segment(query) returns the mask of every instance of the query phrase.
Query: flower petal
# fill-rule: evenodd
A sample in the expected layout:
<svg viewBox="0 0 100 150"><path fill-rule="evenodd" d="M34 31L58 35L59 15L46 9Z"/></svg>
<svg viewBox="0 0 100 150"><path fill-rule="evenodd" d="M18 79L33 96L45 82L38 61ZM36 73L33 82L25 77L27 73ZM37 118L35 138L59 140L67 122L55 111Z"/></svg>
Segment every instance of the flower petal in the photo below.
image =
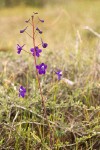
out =
<svg viewBox="0 0 100 150"><path fill-rule="evenodd" d="M33 52L34 52L34 48L31 48L30 51Z"/></svg>

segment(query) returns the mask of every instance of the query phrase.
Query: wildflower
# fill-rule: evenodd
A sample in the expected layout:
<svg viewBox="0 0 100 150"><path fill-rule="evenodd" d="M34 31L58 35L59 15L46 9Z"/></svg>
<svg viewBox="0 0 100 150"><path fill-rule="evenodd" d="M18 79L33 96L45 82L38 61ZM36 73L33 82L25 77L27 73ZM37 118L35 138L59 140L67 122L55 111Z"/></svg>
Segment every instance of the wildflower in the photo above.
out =
<svg viewBox="0 0 100 150"><path fill-rule="evenodd" d="M18 43L17 46L17 51L18 49L17 53L20 54L20 53L23 48L25 44L22 46L21 47Z"/></svg>
<svg viewBox="0 0 100 150"><path fill-rule="evenodd" d="M42 34L42 32L37 26L36 30L41 34Z"/></svg>
<svg viewBox="0 0 100 150"><path fill-rule="evenodd" d="M45 74L46 73L47 65L43 63L41 63L41 64L36 66L36 67L38 70L39 74Z"/></svg>
<svg viewBox="0 0 100 150"><path fill-rule="evenodd" d="M27 23L31 20L29 19L25 21Z"/></svg>
<svg viewBox="0 0 100 150"><path fill-rule="evenodd" d="M62 72L60 69L59 71L55 72L57 74L58 78L58 80L61 80Z"/></svg>
<svg viewBox="0 0 100 150"><path fill-rule="evenodd" d="M44 48L45 48L49 45L46 43L45 44L41 38L42 46Z"/></svg>
<svg viewBox="0 0 100 150"><path fill-rule="evenodd" d="M20 86L19 93L19 97L20 97L24 98L26 93L26 89L22 86Z"/></svg>
<svg viewBox="0 0 100 150"><path fill-rule="evenodd" d="M22 30L20 30L20 33L24 33L26 30L28 26Z"/></svg>
<svg viewBox="0 0 100 150"><path fill-rule="evenodd" d="M40 22L44 23L44 20L43 20L39 18L38 18Z"/></svg>
<svg viewBox="0 0 100 150"><path fill-rule="evenodd" d="M39 52L40 53L43 51L36 46L35 48L31 48L30 50L32 53L34 57L35 54L38 58L40 56ZM35 51L34 52L34 50L35 50Z"/></svg>

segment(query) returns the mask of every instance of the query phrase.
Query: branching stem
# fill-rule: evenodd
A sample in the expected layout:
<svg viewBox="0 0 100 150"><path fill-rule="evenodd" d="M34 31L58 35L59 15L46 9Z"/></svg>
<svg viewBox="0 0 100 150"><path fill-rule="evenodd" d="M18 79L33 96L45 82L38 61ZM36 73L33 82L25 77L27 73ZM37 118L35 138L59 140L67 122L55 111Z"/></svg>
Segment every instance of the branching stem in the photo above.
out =
<svg viewBox="0 0 100 150"><path fill-rule="evenodd" d="M36 70L36 74L39 87L40 91L41 98L42 100L42 105L44 113L43 111L44 115L45 119L46 117L46 121L47 119L48 121L47 116L46 110L45 103L43 96L41 87L40 83L39 76L37 69ZM34 16L32 16L32 20L33 32L33 43L34 49L35 51L35 46L36 48L35 43L35 37L34 24ZM34 59L35 67L35 69L37 65L36 58L36 53L34 50Z"/></svg>
<svg viewBox="0 0 100 150"><path fill-rule="evenodd" d="M33 38L29 33L25 31L26 34L33 39Z"/></svg>
<svg viewBox="0 0 100 150"><path fill-rule="evenodd" d="M38 71L36 68L36 74L39 87L40 91L40 93L42 101L42 105L44 118L45 118L48 125L48 126L50 133L50 149L52 149L52 132L49 121L48 121L46 109L44 97L43 96L41 87L39 77ZM35 31L34 20L34 16L32 16L32 20L33 32L33 39L34 53L34 57L35 69L37 65L36 57L35 46L36 46L35 43Z"/></svg>
<svg viewBox="0 0 100 150"><path fill-rule="evenodd" d="M33 54L24 49L21 49L24 51L31 55Z"/></svg>

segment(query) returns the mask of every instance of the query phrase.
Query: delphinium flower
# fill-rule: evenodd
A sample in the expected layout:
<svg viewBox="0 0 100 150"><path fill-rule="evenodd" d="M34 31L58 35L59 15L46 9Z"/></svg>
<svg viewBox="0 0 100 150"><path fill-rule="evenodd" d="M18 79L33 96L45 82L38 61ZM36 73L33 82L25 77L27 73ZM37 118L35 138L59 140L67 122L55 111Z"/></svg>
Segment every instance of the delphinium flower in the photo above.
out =
<svg viewBox="0 0 100 150"><path fill-rule="evenodd" d="M43 23L44 23L44 20L39 18L38 16L39 21Z"/></svg>
<svg viewBox="0 0 100 150"><path fill-rule="evenodd" d="M25 44L22 46L21 47L18 43L17 46L17 53L20 54Z"/></svg>
<svg viewBox="0 0 100 150"><path fill-rule="evenodd" d="M24 22L29 23L30 19L29 19Z"/></svg>
<svg viewBox="0 0 100 150"><path fill-rule="evenodd" d="M23 29L19 31L21 32L19 33L24 33L26 30L28 26Z"/></svg>
<svg viewBox="0 0 100 150"><path fill-rule="evenodd" d="M38 73L41 74L45 74L46 73L47 65L43 63L41 63L41 64L36 66L37 70L38 68Z"/></svg>
<svg viewBox="0 0 100 150"><path fill-rule="evenodd" d="M20 86L19 93L19 97L20 97L24 98L26 93L26 89L22 86Z"/></svg>
<svg viewBox="0 0 100 150"><path fill-rule="evenodd" d="M36 46L35 48L31 48L30 50L32 53L34 57L35 54L38 58L39 57L41 52L43 51Z"/></svg>
<svg viewBox="0 0 100 150"><path fill-rule="evenodd" d="M43 33L37 26L36 30L41 34Z"/></svg>
<svg viewBox="0 0 100 150"><path fill-rule="evenodd" d="M58 80L61 80L62 72L63 71L59 70L55 72L57 74L58 78Z"/></svg>
<svg viewBox="0 0 100 150"><path fill-rule="evenodd" d="M43 42L42 37L41 39L43 49L44 47L45 49L48 45L48 44Z"/></svg>

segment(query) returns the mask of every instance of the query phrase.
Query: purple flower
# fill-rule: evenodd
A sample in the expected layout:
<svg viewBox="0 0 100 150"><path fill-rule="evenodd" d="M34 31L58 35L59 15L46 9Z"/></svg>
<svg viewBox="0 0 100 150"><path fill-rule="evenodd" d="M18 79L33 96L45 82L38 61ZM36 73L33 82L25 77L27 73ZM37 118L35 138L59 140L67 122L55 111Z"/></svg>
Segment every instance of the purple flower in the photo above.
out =
<svg viewBox="0 0 100 150"><path fill-rule="evenodd" d="M29 19L25 21L27 23L31 20Z"/></svg>
<svg viewBox="0 0 100 150"><path fill-rule="evenodd" d="M43 33L37 26L36 30L41 34Z"/></svg>
<svg viewBox="0 0 100 150"><path fill-rule="evenodd" d="M49 45L46 43L45 44L41 38L42 46L44 48L45 48Z"/></svg>
<svg viewBox="0 0 100 150"><path fill-rule="evenodd" d="M61 80L62 72L60 69L59 71L55 72L57 74L58 78L58 80Z"/></svg>
<svg viewBox="0 0 100 150"><path fill-rule="evenodd" d="M35 54L38 58L40 56L39 52L40 53L43 51L36 46L35 48L31 48L30 50L32 53L34 57ZM34 50L35 50L35 51L34 52Z"/></svg>
<svg viewBox="0 0 100 150"><path fill-rule="evenodd" d="M25 44L22 46L21 47L18 43L17 46L17 53L20 54L20 53L23 48Z"/></svg>
<svg viewBox="0 0 100 150"><path fill-rule="evenodd" d="M40 22L44 23L44 20L43 20L39 18L38 18Z"/></svg>
<svg viewBox="0 0 100 150"><path fill-rule="evenodd" d="M20 33L24 33L26 30L28 26L22 30L20 30Z"/></svg>
<svg viewBox="0 0 100 150"><path fill-rule="evenodd" d="M43 63L41 63L41 64L36 66L37 70L38 68L38 73L41 74L45 74L46 73L47 65Z"/></svg>
<svg viewBox="0 0 100 150"><path fill-rule="evenodd" d="M19 97L20 97L24 98L26 93L26 89L22 86L20 86L19 93Z"/></svg>

